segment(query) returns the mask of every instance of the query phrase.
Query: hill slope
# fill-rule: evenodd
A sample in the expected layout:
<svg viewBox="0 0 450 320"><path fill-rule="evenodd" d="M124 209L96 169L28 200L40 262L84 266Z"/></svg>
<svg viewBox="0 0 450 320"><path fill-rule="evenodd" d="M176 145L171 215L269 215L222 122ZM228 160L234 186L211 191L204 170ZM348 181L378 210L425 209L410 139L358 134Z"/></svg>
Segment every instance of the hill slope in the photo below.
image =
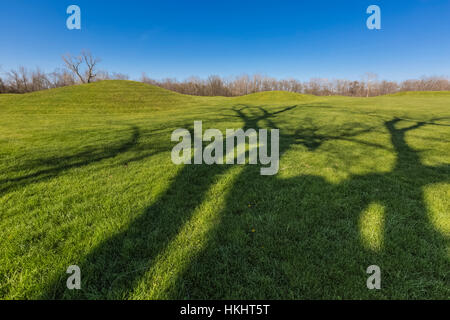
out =
<svg viewBox="0 0 450 320"><path fill-rule="evenodd" d="M144 84L125 81L108 81L23 95L0 95L0 299L34 298L59 299L322 299L449 298L450 242L450 96L446 94L413 94L371 98L315 97L283 92L269 92L234 98L185 96ZM224 133L227 128L279 129L280 169L275 176L260 176L261 165L173 165L171 133L178 128L192 129L196 120L203 120L203 129L215 128ZM82 290L70 291L66 288L67 267L75 264L81 268ZM375 264L381 267L382 290L368 290L366 268Z"/></svg>
<svg viewBox="0 0 450 320"><path fill-rule="evenodd" d="M227 100L239 102L274 103L282 103L287 101L311 99L314 97L286 92L266 92L253 94L246 96L233 98L217 97L204 97L185 95L151 85L132 81L114 80L93 83L54 89L19 95L0 95L0 108L4 111L9 111L13 108L20 108L29 112L35 111L40 112L59 111L63 108L69 113L69 109L94 112L99 111L117 112L130 111L136 112L166 109L172 107L189 106L196 103L206 103L210 101Z"/></svg>
<svg viewBox="0 0 450 320"><path fill-rule="evenodd" d="M24 108L28 111L58 111L64 108L68 112L69 109L91 111L138 111L143 108L156 109L171 107L178 104L188 104L195 100L195 97L180 94L157 87L137 82L129 81L118 81L104 81L88 84L66 87L20 95L12 95L0 96L0 108L8 110L8 107L20 107Z"/></svg>

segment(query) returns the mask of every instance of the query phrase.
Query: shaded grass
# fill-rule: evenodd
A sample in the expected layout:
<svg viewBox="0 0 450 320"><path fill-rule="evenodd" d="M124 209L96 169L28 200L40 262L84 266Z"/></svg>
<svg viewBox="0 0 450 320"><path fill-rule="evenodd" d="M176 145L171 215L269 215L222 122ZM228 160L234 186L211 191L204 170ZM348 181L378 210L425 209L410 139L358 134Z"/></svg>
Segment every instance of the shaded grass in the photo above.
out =
<svg viewBox="0 0 450 320"><path fill-rule="evenodd" d="M449 183L450 93L432 95L419 93L372 98L316 97L280 92L263 93L236 98L206 98L185 96L143 84L120 81L108 81L93 84L22 95L0 95L0 297L5 299L36 298L221 299L226 298L247 299L392 298L450 298ZM192 128L194 120L203 120L203 128L280 128L280 173L272 177L260 176L258 166L174 166L170 159L170 134L176 127ZM82 291L71 292L65 288L66 268L74 263L82 269ZM369 291L366 287L366 267L378 264L382 271L382 291Z"/></svg>

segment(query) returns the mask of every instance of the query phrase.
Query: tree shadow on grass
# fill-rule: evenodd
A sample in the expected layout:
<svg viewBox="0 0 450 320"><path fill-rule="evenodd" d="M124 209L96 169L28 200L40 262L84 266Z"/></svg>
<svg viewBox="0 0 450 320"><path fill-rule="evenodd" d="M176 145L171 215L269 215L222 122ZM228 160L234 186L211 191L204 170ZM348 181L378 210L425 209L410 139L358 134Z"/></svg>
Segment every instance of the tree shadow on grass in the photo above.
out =
<svg viewBox="0 0 450 320"><path fill-rule="evenodd" d="M447 181L449 176L448 167L428 167L421 164L418 155L405 143L405 133L425 125L420 123L405 129L396 129L399 118L384 123L390 134L397 157L397 164L392 172L384 174L354 175L340 184L333 184L320 177L308 175L285 179L260 175L258 166L245 166L233 182L232 190L226 197L225 209L219 212L220 224L208 231L204 248L191 259L186 269L172 275L175 279L158 293L161 298L217 299L232 298L240 299L359 298L391 298L444 297L448 292L444 278L450 264L444 253L449 242L430 225L423 199L422 187L436 182ZM147 272L154 269L159 256L164 253L203 202L209 189L228 173L230 166L187 165L182 168L163 195L125 229L100 244L78 263L82 271L83 290L73 292L65 289L64 273L50 285L42 298L128 298ZM318 134L314 128L296 130L295 134L281 134L280 156L297 143L313 151L326 141L340 139L361 143L356 137L375 129L371 127L353 128L348 127L340 133ZM232 109L244 123L243 129L276 128L275 116L292 110L295 106L288 107L272 113L263 108L239 105ZM378 246L366 239L361 226L365 211L371 204L378 204L384 209L380 221ZM367 290L365 269L372 264L380 265L383 273L383 290L377 293ZM155 287L161 283L152 283L149 287Z"/></svg>
<svg viewBox="0 0 450 320"><path fill-rule="evenodd" d="M156 134L152 133L143 135L138 126L131 125L126 133L131 135L124 141L98 145L81 152L64 156L45 157L33 160L28 162L23 165L14 167L14 172L8 172L8 175L14 176L16 172L32 172L27 174L24 174L11 178L0 179L0 196L14 190L20 189L29 185L49 180L58 176L67 171L74 169L88 166L106 160L113 159L128 152L133 151L136 155L132 155L126 156L118 162L113 164L113 166L122 165L127 165L134 162L138 162L149 158L161 153L170 151L170 148L166 146L157 146L139 142L142 137Z"/></svg>
<svg viewBox="0 0 450 320"><path fill-rule="evenodd" d="M226 201L226 209L220 212L220 222L209 233L206 246L192 261L188 269L177 275L177 279L160 296L172 299L299 299L422 298L437 298L444 299L450 296L449 276L450 264L447 254L449 239L437 231L430 221L424 201L423 187L437 182L449 182L450 166L432 167L423 165L417 154L405 141L405 133L422 127L427 124L422 121L402 130L395 127L402 120L395 118L384 123L397 156L396 164L391 173L354 175L340 184L331 184L321 177L306 175L287 179L260 176L257 168L248 166L240 175ZM333 139L350 139L367 129L351 133L345 129L341 136L316 134L310 129L297 131L293 140L304 145L310 150L316 150L323 142ZM371 265L379 265L382 271L382 291L371 291L366 288L366 268ZM379 212L369 210L374 205L380 207Z"/></svg>
<svg viewBox="0 0 450 320"><path fill-rule="evenodd" d="M144 273L150 269L157 256L175 237L197 207L201 205L209 188L217 182L220 175L225 173L229 170L230 166L187 165L182 168L163 195L124 230L102 243L78 264L83 272L83 282L85 286L81 292L67 292L64 285L59 282L60 277L50 287L48 291L44 294L43 298L68 298L122 298L128 294L131 288L135 286ZM259 120L266 119L274 114L265 113ZM294 107L287 107L285 111L290 110Z"/></svg>
<svg viewBox="0 0 450 320"><path fill-rule="evenodd" d="M78 168L108 159L114 158L120 154L124 153L135 147L140 137L140 132L137 126L130 126L131 136L126 141L116 145L108 145L94 148L78 153L65 156L38 159L19 167L15 167L16 171L33 171L35 172L13 178L7 178L0 181L0 196L12 190L21 188L31 184L48 180L58 176L58 175L67 170Z"/></svg>

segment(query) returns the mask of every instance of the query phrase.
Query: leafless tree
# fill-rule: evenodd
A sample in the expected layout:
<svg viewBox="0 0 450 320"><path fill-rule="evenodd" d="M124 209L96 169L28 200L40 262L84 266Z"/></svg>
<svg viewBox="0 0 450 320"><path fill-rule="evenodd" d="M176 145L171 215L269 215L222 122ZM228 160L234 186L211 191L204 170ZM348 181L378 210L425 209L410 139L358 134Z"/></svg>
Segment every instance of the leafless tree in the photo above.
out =
<svg viewBox="0 0 450 320"><path fill-rule="evenodd" d="M0 94L3 93L7 93L8 91L8 89L2 78L0 78Z"/></svg>
<svg viewBox="0 0 450 320"><path fill-rule="evenodd" d="M285 91L310 94L322 96L327 95L338 95L364 97L388 94L403 91L435 91L450 90L450 82L448 78L442 77L426 77L398 82L384 80L378 82L376 74L366 73L362 81L352 81L344 79L336 79L332 80L319 78L314 78L307 82L301 82L295 79L284 79L280 80L266 76L256 74L251 76L245 74L234 78L222 78L218 76L211 76L206 79L191 77L183 81L172 78L160 80L151 79L144 72L140 81L181 93L202 96L239 96L256 92L280 90ZM78 57L64 56L67 69L57 70L51 73L47 74L38 69L29 71L23 67L6 73L6 78L0 78L0 92L22 93L66 86L78 83L85 83L103 80L128 80L129 76L118 73L110 73L106 71L94 71L99 60L92 57L88 52Z"/></svg>
<svg viewBox="0 0 450 320"><path fill-rule="evenodd" d="M50 84L51 88L55 88L73 85L76 84L76 80L73 74L72 73L65 69L58 69L48 75L49 81L50 79Z"/></svg>
<svg viewBox="0 0 450 320"><path fill-rule="evenodd" d="M83 83L90 83L97 77L96 71L96 67L100 60L101 59L96 58L88 51L82 51L80 56L74 57L69 54L63 55L62 58L67 68Z"/></svg>
<svg viewBox="0 0 450 320"><path fill-rule="evenodd" d="M371 93L371 88L372 84L378 77L378 75L374 73L370 72L366 72L364 76L364 80L366 81L367 91L367 97L369 97Z"/></svg>

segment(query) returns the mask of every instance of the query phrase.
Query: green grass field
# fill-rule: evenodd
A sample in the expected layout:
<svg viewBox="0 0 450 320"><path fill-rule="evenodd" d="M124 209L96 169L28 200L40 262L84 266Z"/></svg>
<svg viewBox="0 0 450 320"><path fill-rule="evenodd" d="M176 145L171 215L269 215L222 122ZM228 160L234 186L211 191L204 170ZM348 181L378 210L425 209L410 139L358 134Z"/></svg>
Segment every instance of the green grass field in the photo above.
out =
<svg viewBox="0 0 450 320"><path fill-rule="evenodd" d="M13 299L376 299L450 298L450 92L407 93L371 98L319 97L283 92L268 92L233 98L185 96L144 84L126 81L106 81L97 83L19 95L0 95L0 299ZM261 176L259 165L173 165L170 156L174 143L169 139L176 128L192 128L195 120L203 120L203 128L280 128L280 172L273 176ZM68 291L66 269L71 265L81 266L82 290ZM381 266L382 290L368 290L366 268L371 265Z"/></svg>

